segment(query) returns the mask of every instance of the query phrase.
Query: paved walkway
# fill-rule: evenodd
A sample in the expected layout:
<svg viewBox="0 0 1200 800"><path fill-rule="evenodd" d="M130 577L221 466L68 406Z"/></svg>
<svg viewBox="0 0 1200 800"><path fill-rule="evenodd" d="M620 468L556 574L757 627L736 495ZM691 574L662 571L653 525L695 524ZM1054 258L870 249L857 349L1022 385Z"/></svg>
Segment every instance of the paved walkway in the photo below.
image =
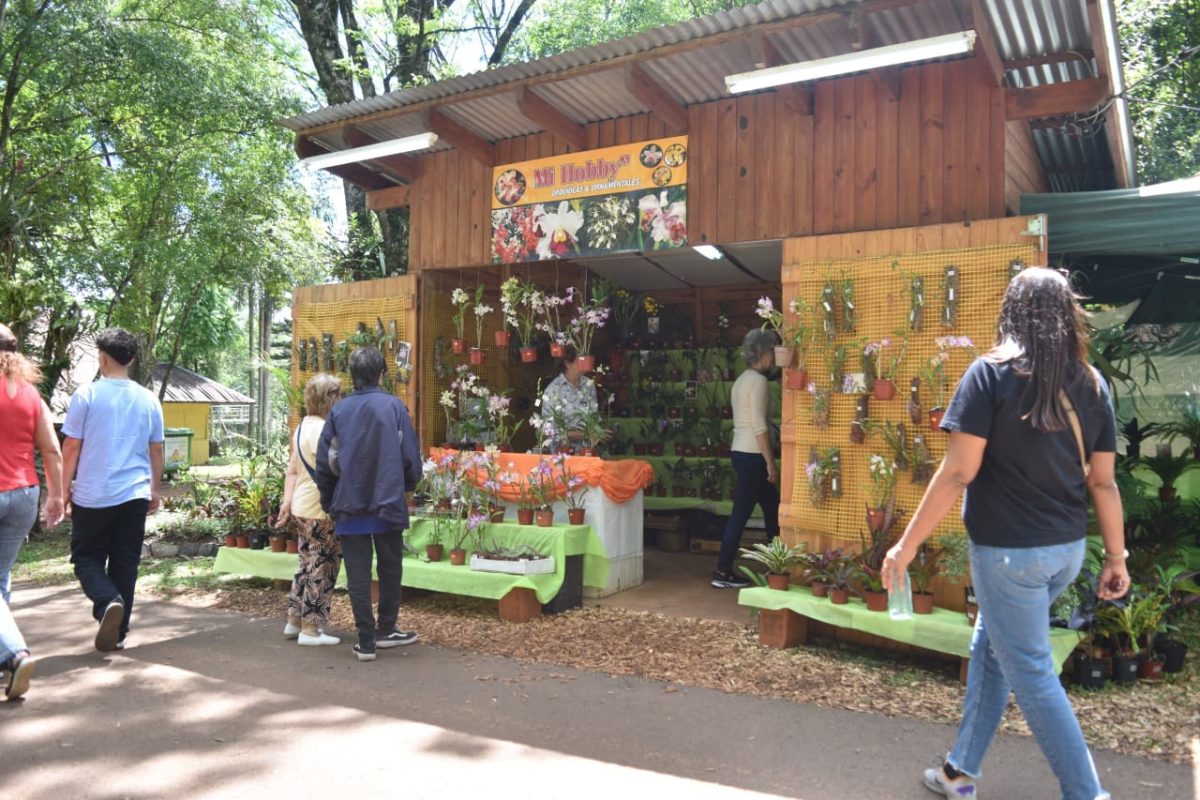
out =
<svg viewBox="0 0 1200 800"><path fill-rule="evenodd" d="M130 650L100 655L90 647L95 628L75 588L15 588L15 612L41 660L30 696L20 703L0 703L0 797L62 800L78 798L386 797L421 798L721 798L784 797L817 800L931 798L916 776L952 739L949 727L535 665L425 645L382 652L376 663L357 664L346 647L301 649L282 639L280 621L193 609L165 602L142 602L136 610ZM1047 768L1030 739L1002 736L989 755L984 796L1011 800L1056 798ZM1096 754L1104 779L1116 798L1195 798L1191 770L1103 752Z"/></svg>

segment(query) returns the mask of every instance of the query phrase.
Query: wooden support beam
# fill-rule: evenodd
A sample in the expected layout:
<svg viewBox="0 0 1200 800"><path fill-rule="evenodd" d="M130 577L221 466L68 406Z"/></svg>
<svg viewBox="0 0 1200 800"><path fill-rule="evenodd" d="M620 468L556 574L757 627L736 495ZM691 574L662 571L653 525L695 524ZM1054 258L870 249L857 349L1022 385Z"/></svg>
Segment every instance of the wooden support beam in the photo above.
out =
<svg viewBox="0 0 1200 800"><path fill-rule="evenodd" d="M1094 56L1094 50L1083 48L1067 52L1053 53L1016 59L1004 60L1002 64L1005 70L1016 70L1028 67L1080 61L1089 62Z"/></svg>
<svg viewBox="0 0 1200 800"><path fill-rule="evenodd" d="M627 89L645 105L651 112L665 123L669 130L679 134L687 133L689 118L687 107L678 101L656 81L650 75L640 63L634 63L628 69L626 76Z"/></svg>
<svg viewBox="0 0 1200 800"><path fill-rule="evenodd" d="M401 182L411 183L415 180L416 172L416 164L413 158L400 154L374 159L368 161ZM343 138L349 146L355 148L376 144L381 141L352 125L346 125L343 129Z"/></svg>
<svg viewBox="0 0 1200 800"><path fill-rule="evenodd" d="M389 179L357 164L349 164L325 168L327 172L367 190L383 189L394 185ZM324 154L332 151L304 135L297 135L294 144L294 150L301 159Z"/></svg>
<svg viewBox="0 0 1200 800"><path fill-rule="evenodd" d="M1080 80L1055 83L1028 89L1008 89L1006 104L1006 119L1011 120L1023 120L1093 111L1110 96L1107 81L1098 77Z"/></svg>
<svg viewBox="0 0 1200 800"><path fill-rule="evenodd" d="M963 16L965 27L974 30L977 34L974 49L974 57L980 67L989 86L1002 86L1005 78L1004 68L988 14L979 0L964 0Z"/></svg>
<svg viewBox="0 0 1200 800"><path fill-rule="evenodd" d="M1096 76L1105 82L1110 96L1116 93L1114 76L1110 74L1110 55L1106 33L1106 28L1099 5L1095 0L1088 0L1087 11L1096 65ZM1107 142L1114 166L1114 177L1119 188L1129 188L1129 173L1133 171L1127 168L1133 156L1125 151L1125 140L1119 125L1116 102L1107 109L1105 116Z"/></svg>
<svg viewBox="0 0 1200 800"><path fill-rule="evenodd" d="M407 207L410 203L410 186L395 186L390 188L368 191L366 195L366 205L369 210L383 210L400 207Z"/></svg>
<svg viewBox="0 0 1200 800"><path fill-rule="evenodd" d="M857 5L848 17L848 23L851 45L854 50L864 50L879 46L879 39L872 21L869 8Z"/></svg>
<svg viewBox="0 0 1200 800"><path fill-rule="evenodd" d="M435 108L426 112L426 121L428 129L453 146L467 153L485 166L492 167L495 163L494 146L489 142L462 124Z"/></svg>
<svg viewBox="0 0 1200 800"><path fill-rule="evenodd" d="M785 108L800 116L811 116L813 104L812 89L810 84L791 83L775 87L774 90L783 102ZM756 66L762 68L781 66L790 62L764 32L756 32L752 37L752 45Z"/></svg>
<svg viewBox="0 0 1200 800"><path fill-rule="evenodd" d="M524 116L547 131L569 143L573 149L578 151L586 149L586 129L529 88L525 87L519 91L517 98L518 107Z"/></svg>
<svg viewBox="0 0 1200 800"><path fill-rule="evenodd" d="M892 101L899 100L901 95L901 70L898 66L873 70L869 73L881 91Z"/></svg>

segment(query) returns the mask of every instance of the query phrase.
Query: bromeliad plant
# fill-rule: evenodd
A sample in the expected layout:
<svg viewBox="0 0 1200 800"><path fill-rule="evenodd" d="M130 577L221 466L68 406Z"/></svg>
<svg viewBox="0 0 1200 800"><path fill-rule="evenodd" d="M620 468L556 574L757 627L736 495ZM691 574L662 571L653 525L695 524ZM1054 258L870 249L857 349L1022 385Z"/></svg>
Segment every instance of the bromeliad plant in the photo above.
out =
<svg viewBox="0 0 1200 800"><path fill-rule="evenodd" d="M765 566L769 574L776 575L787 575L790 567L799 565L805 561L805 545L790 546L783 542L782 537L775 537L768 544L756 543L750 548L739 548L739 556L745 559L757 562Z"/></svg>

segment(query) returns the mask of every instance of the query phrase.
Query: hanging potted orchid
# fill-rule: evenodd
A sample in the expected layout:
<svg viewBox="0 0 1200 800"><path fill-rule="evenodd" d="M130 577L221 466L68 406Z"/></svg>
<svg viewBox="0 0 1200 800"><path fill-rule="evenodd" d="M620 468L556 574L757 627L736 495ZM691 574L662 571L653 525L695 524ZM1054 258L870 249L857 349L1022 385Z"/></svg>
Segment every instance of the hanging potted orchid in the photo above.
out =
<svg viewBox="0 0 1200 800"><path fill-rule="evenodd" d="M470 304L470 297L466 291L460 287L456 287L451 294L451 301L456 309L452 317L456 332L456 336L452 340L452 353L460 355L466 353L466 345L464 337L464 330L466 311Z"/></svg>
<svg viewBox="0 0 1200 800"><path fill-rule="evenodd" d="M907 347L907 337L906 332L901 336L898 350L889 355L885 352L893 343L891 339L886 337L877 342L868 342L863 351L864 355L873 356L875 362L873 392L876 399L887 401L895 398L896 392L894 380L899 366L905 354Z"/></svg>
<svg viewBox="0 0 1200 800"><path fill-rule="evenodd" d="M521 281L514 275L502 282L500 289L500 300L503 325L495 331L495 343L497 347L508 347L511 340L511 332L508 328L519 329L518 309L522 291Z"/></svg>
<svg viewBox="0 0 1200 800"><path fill-rule="evenodd" d="M867 516L868 524L872 532L880 531L885 523L889 507L893 502L893 497L896 483L895 464L883 456L876 454L872 454L869 459L869 471L872 482L871 495L871 504L867 510Z"/></svg>
<svg viewBox="0 0 1200 800"><path fill-rule="evenodd" d="M788 337L782 341L794 347L797 368L784 370L784 387L789 390L805 390L808 384L808 377L806 369L806 352L812 336L811 315L812 307L798 298L793 298L789 303L789 311L795 321L790 328L784 325L784 331Z"/></svg>
<svg viewBox="0 0 1200 800"><path fill-rule="evenodd" d="M598 284L589 302L581 303L575 316L570 323L570 340L576 349L579 366L584 372L590 372L594 367L594 356L591 351L594 337L598 329L604 327L611 313L604 284Z"/></svg>
<svg viewBox="0 0 1200 800"><path fill-rule="evenodd" d="M786 369L791 366L795 352L795 348L787 343L789 338L785 334L785 326L783 312L775 308L773 301L768 296L761 296L756 303L756 315L764 320L761 329L774 331L781 343L775 347L775 365Z"/></svg>
<svg viewBox="0 0 1200 800"><path fill-rule="evenodd" d="M937 353L931 357L926 368L921 371L921 376L925 381L933 396L932 400L933 404L929 410L929 416L931 429L938 430L945 411L947 380L947 365L953 349L964 349L973 359L977 352L970 337L935 337Z"/></svg>
<svg viewBox="0 0 1200 800"><path fill-rule="evenodd" d="M657 335L660 329L661 319L660 317L661 305L652 295L645 295L642 300L642 309L646 318L646 329L649 336Z"/></svg>
<svg viewBox="0 0 1200 800"><path fill-rule="evenodd" d="M566 346L569 341L565 327L562 321L562 307L574 304L576 289L572 287L568 287L562 296L552 293L547 293L544 297L541 311L543 322L539 323L536 327L546 333L550 342L550 354L552 358L561 358L565 354Z"/></svg>
<svg viewBox="0 0 1200 800"><path fill-rule="evenodd" d="M538 326L537 320L547 315L547 295L531 283L520 284L518 301L516 305L516 312L517 328L520 335L520 354L523 363L533 363L537 361L537 349L533 342L534 331Z"/></svg>
<svg viewBox="0 0 1200 800"><path fill-rule="evenodd" d="M482 302L485 288L481 285L476 290L473 311L475 319L476 337L476 345L471 348L469 356L471 365L483 365L486 360L486 353L483 349L482 338L485 317L494 311L493 307Z"/></svg>

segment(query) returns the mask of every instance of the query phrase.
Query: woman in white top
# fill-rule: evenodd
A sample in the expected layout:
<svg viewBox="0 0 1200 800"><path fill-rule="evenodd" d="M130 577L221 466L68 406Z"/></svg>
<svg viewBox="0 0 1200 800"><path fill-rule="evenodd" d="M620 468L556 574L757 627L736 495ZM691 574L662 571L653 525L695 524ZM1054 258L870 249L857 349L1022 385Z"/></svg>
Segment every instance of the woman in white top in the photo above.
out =
<svg viewBox="0 0 1200 800"><path fill-rule="evenodd" d="M733 563L741 541L744 527L756 504L762 508L767 539L779 535L778 512L780 496L777 484L779 478L770 436L770 401L766 373L772 368L777 340L773 332L756 329L747 333L742 346L742 355L748 367L733 384L731 395L734 422L731 458L736 475L732 509L724 531L716 570L710 584L718 588L741 588L749 585L749 580L733 572Z"/></svg>
<svg viewBox="0 0 1200 800"><path fill-rule="evenodd" d="M300 646L339 645L339 639L324 633L323 628L328 618L331 597L341 565L341 549L331 521L321 507L319 493L312 476L315 468L317 445L330 409L340 397L341 387L337 378L327 374L317 374L307 382L304 393L306 414L292 438L291 454L285 478L284 493L276 527L281 528L290 524L299 541L299 565L288 597L287 618L284 633L288 638L297 638Z"/></svg>

